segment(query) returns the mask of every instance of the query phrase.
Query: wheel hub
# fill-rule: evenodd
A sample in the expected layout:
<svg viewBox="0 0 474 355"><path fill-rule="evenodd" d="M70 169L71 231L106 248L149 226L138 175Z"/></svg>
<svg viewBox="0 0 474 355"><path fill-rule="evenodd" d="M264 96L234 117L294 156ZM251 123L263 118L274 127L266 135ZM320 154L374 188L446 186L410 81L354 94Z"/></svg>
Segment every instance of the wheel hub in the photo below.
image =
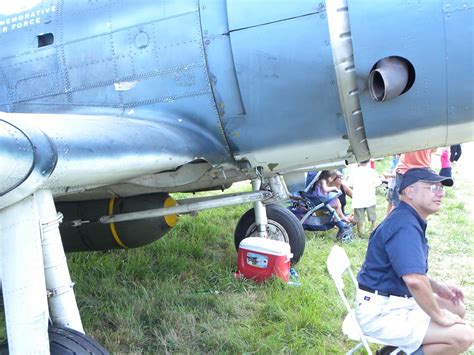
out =
<svg viewBox="0 0 474 355"><path fill-rule="evenodd" d="M278 222L269 219L266 228L267 236L268 234L268 239L276 240L286 242L284 243L289 243L289 239L288 234L284 227ZM254 222L249 228L246 233L247 237L258 237L258 231L257 227Z"/></svg>

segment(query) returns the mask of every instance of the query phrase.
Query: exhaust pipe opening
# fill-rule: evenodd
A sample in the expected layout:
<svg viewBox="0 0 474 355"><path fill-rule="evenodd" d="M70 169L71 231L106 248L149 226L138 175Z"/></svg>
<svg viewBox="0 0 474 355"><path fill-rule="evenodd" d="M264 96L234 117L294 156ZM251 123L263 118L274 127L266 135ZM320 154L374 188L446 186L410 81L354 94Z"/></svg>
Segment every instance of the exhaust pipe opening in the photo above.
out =
<svg viewBox="0 0 474 355"><path fill-rule="evenodd" d="M387 101L403 94L409 90L413 86L415 79L415 71L413 66L407 59L396 56L391 56L379 60L373 67L370 72L368 80L369 91L371 96L374 101L379 102Z"/></svg>
<svg viewBox="0 0 474 355"><path fill-rule="evenodd" d="M378 70L371 72L369 76L369 88L371 96L375 101L384 101L386 97L386 92L385 83L382 75Z"/></svg>

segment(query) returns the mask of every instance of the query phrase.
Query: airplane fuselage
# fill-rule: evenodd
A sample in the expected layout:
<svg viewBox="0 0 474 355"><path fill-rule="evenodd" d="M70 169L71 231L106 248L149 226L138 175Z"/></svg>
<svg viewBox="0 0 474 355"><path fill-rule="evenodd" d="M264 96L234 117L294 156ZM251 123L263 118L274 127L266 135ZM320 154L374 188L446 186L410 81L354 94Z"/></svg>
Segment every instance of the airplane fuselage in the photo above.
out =
<svg viewBox="0 0 474 355"><path fill-rule="evenodd" d="M114 119L117 124L116 143L127 145L127 139L141 139L121 128L134 120L148 121L158 133L146 140L146 155L156 153L155 161L148 160L146 168L131 174L119 174L104 181L84 181L80 187L54 183L55 172L47 186L56 189L56 195L69 195L79 190L86 199L111 194L130 195L155 191L186 191L228 187L232 182L253 176L257 166L267 175L280 174L317 164L343 160L352 161L471 140L473 131L472 110L472 81L463 78L473 76L472 41L464 41L466 32L472 33L472 24L460 25L472 16L472 6L445 6L442 1L399 4L349 0L346 8L337 2L325 4L317 2L184 0L175 2L41 1L35 6L4 14L0 19L0 35L2 39L2 59L0 63L0 109L8 123L9 112L30 114L20 118L36 125L59 146L59 153L68 148L69 140L54 138L63 135L60 129L75 131L63 134L98 154L58 155L57 168L70 171L71 165L65 165L65 160L79 159L93 170L108 153L95 151L113 140L113 132L98 143L99 138L81 130L81 116L104 116L112 123L103 130L114 130ZM391 100L377 102L371 96L367 79L380 60L391 57L402 58L410 68L406 91ZM138 161L143 153L131 145L130 150L115 151L115 159ZM73 115L78 122L68 127L68 117L60 115ZM107 184L109 193L99 189Z"/></svg>

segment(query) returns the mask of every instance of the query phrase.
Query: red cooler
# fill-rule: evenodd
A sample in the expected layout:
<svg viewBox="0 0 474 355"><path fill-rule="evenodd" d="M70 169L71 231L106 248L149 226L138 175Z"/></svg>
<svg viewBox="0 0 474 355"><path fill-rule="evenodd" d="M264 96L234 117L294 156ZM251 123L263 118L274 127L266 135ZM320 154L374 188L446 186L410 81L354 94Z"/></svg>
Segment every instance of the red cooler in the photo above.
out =
<svg viewBox="0 0 474 355"><path fill-rule="evenodd" d="M291 252L290 245L282 241L278 241L264 238L254 237L250 237L242 240L239 246L238 257L238 272L246 278L260 282L264 281L274 275L288 282L290 266L290 261L293 256Z"/></svg>

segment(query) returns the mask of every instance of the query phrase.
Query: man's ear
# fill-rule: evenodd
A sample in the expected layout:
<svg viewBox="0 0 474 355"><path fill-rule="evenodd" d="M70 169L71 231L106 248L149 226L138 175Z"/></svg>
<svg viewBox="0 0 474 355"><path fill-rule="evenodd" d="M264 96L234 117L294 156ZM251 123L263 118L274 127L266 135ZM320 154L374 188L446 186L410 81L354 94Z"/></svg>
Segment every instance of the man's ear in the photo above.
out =
<svg viewBox="0 0 474 355"><path fill-rule="evenodd" d="M402 195L406 197L408 200L412 200L413 198L413 193L414 193L412 188L408 187L403 190Z"/></svg>

